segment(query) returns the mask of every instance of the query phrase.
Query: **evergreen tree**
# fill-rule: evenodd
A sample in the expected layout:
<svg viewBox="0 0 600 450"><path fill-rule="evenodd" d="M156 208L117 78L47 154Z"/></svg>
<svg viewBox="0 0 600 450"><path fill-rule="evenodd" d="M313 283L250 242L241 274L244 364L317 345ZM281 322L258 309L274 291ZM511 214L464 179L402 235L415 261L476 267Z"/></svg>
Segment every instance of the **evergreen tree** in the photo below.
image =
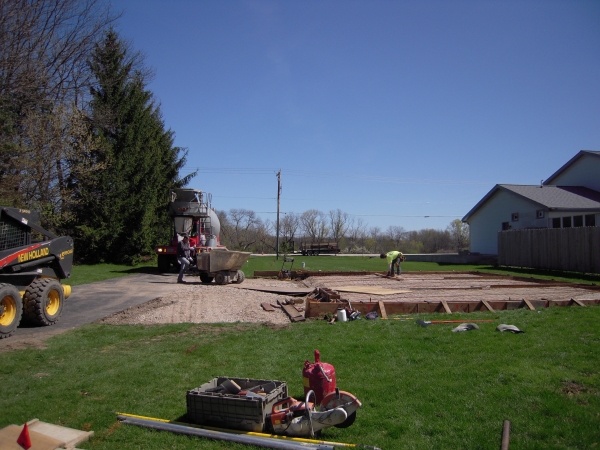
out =
<svg viewBox="0 0 600 450"><path fill-rule="evenodd" d="M169 189L185 186L195 173L179 178L179 171L184 165L187 152L173 145L173 132L165 129L159 108L154 102L152 93L146 89L144 73L139 54L131 54L129 47L122 41L114 30L110 30L96 47L91 58L90 66L97 82L91 91L92 99L91 104L94 130L102 144L98 159L106 168L96 173L79 192L80 200L77 214L75 235L78 256L89 262L103 261L121 263L135 263L153 254L155 246L169 237L163 235L164 230L170 230L167 212Z"/></svg>

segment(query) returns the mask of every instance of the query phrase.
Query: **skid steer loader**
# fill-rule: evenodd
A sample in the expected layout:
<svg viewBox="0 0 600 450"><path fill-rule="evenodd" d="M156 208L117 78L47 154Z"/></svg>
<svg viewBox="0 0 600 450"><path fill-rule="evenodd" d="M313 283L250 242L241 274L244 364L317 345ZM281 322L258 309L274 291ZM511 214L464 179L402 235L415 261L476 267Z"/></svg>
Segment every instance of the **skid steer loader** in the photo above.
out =
<svg viewBox="0 0 600 450"><path fill-rule="evenodd" d="M0 339L11 336L23 318L24 322L36 325L53 325L59 318L63 309L64 299L71 294L71 286L60 284L60 280L70 277L73 260L73 239L68 236L59 237L39 226L39 213L28 210L0 206Z"/></svg>

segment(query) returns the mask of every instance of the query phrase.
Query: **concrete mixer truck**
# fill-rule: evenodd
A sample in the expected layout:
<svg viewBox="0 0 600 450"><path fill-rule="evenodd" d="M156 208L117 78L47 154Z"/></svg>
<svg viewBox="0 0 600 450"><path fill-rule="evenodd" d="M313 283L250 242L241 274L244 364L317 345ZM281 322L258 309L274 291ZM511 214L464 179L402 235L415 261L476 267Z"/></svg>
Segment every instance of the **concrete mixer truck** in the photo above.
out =
<svg viewBox="0 0 600 450"><path fill-rule="evenodd" d="M191 267L192 274L198 274L202 283L209 283L214 280L216 284L239 283L244 281L245 275L241 268L247 260L251 253L247 252L230 251L220 243L220 222L216 213L212 207L212 194L200 190L180 188L170 190L169 215L172 219L171 241L169 245L163 245L156 248L158 268L160 272L169 272L173 266L179 270L179 264L177 260L177 244L186 234L189 238L189 246L195 250L196 264Z"/></svg>

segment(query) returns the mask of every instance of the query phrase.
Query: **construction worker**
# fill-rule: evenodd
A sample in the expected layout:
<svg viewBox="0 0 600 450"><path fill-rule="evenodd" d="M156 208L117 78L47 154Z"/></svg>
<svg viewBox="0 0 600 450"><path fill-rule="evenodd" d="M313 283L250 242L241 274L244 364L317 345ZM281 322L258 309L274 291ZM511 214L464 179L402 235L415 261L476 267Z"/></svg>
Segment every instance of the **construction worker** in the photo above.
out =
<svg viewBox="0 0 600 450"><path fill-rule="evenodd" d="M400 275L401 271L400 262L404 261L404 257L401 251L391 251L387 253L381 253L380 256L381 259L387 258L388 268L387 276L394 276L394 267L396 267L397 274Z"/></svg>
<svg viewBox="0 0 600 450"><path fill-rule="evenodd" d="M187 234L184 234L183 239L178 242L177 251L177 258L180 265L180 270L178 278L176 283L184 283L183 278L183 273L187 270L191 263L191 254L192 250L189 244L189 238Z"/></svg>

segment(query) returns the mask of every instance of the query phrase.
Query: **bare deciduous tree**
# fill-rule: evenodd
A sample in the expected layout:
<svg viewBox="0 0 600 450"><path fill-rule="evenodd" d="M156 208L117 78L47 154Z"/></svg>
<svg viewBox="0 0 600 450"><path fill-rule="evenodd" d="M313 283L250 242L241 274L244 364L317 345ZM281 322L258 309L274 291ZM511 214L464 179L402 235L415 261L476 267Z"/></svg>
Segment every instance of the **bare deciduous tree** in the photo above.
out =
<svg viewBox="0 0 600 450"><path fill-rule="evenodd" d="M386 231L386 237L390 240L392 244L395 249L400 249L401 245L401 242L405 239L406 235L406 231L402 226L390 225Z"/></svg>
<svg viewBox="0 0 600 450"><path fill-rule="evenodd" d="M348 214L343 212L339 209L329 211L329 223L331 234L331 236L335 242L339 244L340 240L345 237L348 230L348 222L349 218Z"/></svg>
<svg viewBox="0 0 600 450"><path fill-rule="evenodd" d="M289 245L294 241L297 234L300 228L300 218L297 214L293 213L287 213L280 222L280 233L283 241Z"/></svg>
<svg viewBox="0 0 600 450"><path fill-rule="evenodd" d="M39 100L77 101L80 94L87 93L90 79L90 73L87 62L94 45L102 36L103 30L117 19L103 0L0 0L0 95L20 96L31 106L39 106Z"/></svg>
<svg viewBox="0 0 600 450"><path fill-rule="evenodd" d="M349 246L349 250L364 246L364 240L366 236L366 229L367 225L362 217L355 218L353 217L349 219L348 228Z"/></svg>
<svg viewBox="0 0 600 450"><path fill-rule="evenodd" d="M257 216L255 212L247 209L231 209L228 214L228 218L230 225L231 223L229 241L235 249L246 250L258 241L259 237L257 231L262 225L261 219Z"/></svg>
<svg viewBox="0 0 600 450"><path fill-rule="evenodd" d="M300 221L302 226L302 230L305 236L311 239L312 242L316 242L318 233L318 229L319 217L321 213L317 209L312 209L306 211L302 213L300 217Z"/></svg>
<svg viewBox="0 0 600 450"><path fill-rule="evenodd" d="M21 182L31 185L36 181L26 178L31 171L27 159L30 155L27 148L32 132L26 126L26 121L39 120L41 115L54 113L61 104L72 110L71 104L82 109L89 94L91 75L87 62L95 43L101 39L103 31L117 18L103 0L0 0L0 198L12 204L29 205L30 198L21 193ZM37 133L36 144L39 148L43 133ZM46 139L56 139L55 133L47 133ZM45 147L56 147L60 144L45 142ZM55 167L58 161L46 161Z"/></svg>

